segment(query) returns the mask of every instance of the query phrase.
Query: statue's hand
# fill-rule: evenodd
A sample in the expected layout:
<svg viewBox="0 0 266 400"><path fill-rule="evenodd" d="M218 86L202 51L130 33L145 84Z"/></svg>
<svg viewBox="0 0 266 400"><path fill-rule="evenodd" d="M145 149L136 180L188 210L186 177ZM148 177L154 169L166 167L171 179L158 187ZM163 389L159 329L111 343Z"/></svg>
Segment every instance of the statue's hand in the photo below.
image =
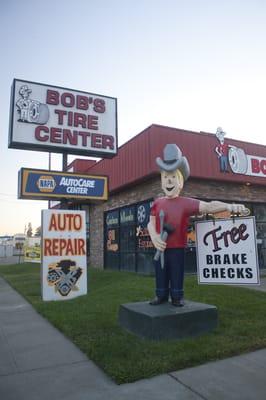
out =
<svg viewBox="0 0 266 400"><path fill-rule="evenodd" d="M229 204L228 207L228 211L234 214L239 214L245 216L249 215L251 211L242 204Z"/></svg>
<svg viewBox="0 0 266 400"><path fill-rule="evenodd" d="M151 236L151 239L155 248L160 251L164 251L166 247L166 242L161 239L160 234L155 234Z"/></svg>

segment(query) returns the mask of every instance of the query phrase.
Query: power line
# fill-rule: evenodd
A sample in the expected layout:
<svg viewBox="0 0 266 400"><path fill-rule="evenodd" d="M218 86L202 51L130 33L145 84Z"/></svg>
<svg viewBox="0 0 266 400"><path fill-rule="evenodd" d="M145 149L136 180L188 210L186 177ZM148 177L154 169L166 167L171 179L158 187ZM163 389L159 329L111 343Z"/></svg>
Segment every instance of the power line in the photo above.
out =
<svg viewBox="0 0 266 400"><path fill-rule="evenodd" d="M18 195L14 194L0 193L1 196L11 197L15 197Z"/></svg>
<svg viewBox="0 0 266 400"><path fill-rule="evenodd" d="M25 199L24 198L22 202L21 200L23 199L10 199L12 200L4 199L0 199L0 202L11 203L13 203L19 205L24 205L22 204L27 205L29 201L30 202L34 202L35 201L36 203L36 200ZM41 200L38 199L37 201L41 202L42 201L42 202L46 201L47 203L47 200ZM37 206L37 203L36 204Z"/></svg>

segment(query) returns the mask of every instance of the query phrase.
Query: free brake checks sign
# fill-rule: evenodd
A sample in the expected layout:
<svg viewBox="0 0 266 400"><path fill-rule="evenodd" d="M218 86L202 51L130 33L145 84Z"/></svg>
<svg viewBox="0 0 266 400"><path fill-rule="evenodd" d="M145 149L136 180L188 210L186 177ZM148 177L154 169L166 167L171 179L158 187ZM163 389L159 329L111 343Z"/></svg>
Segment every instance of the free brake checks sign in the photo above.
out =
<svg viewBox="0 0 266 400"><path fill-rule="evenodd" d="M235 218L212 221L201 221L196 223L197 258L198 278L199 283L206 284L259 284L259 276L257 250L255 230L255 217L247 217L245 218Z"/></svg>

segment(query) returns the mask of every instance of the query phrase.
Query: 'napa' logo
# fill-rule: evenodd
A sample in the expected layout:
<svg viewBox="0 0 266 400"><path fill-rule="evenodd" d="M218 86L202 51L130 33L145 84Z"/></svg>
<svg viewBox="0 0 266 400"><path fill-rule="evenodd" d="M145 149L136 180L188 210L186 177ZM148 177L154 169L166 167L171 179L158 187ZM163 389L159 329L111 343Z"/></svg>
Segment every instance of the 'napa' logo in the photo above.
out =
<svg viewBox="0 0 266 400"><path fill-rule="evenodd" d="M40 192L53 192L56 186L56 183L53 177L51 176L40 176L40 177L37 182L37 187L39 188Z"/></svg>

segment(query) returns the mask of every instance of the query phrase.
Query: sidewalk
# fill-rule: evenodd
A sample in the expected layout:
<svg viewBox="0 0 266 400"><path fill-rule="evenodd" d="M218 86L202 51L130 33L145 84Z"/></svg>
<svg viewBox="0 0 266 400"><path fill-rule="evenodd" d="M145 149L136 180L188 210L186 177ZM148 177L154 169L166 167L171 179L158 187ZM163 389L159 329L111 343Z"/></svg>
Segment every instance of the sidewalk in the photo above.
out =
<svg viewBox="0 0 266 400"><path fill-rule="evenodd" d="M212 362L201 366L167 374L129 384L117 385L64 336L42 317L14 290L0 277L0 400L7 400L134 400L138 397L142 400L234 400L266 400L266 349L216 362Z"/></svg>

